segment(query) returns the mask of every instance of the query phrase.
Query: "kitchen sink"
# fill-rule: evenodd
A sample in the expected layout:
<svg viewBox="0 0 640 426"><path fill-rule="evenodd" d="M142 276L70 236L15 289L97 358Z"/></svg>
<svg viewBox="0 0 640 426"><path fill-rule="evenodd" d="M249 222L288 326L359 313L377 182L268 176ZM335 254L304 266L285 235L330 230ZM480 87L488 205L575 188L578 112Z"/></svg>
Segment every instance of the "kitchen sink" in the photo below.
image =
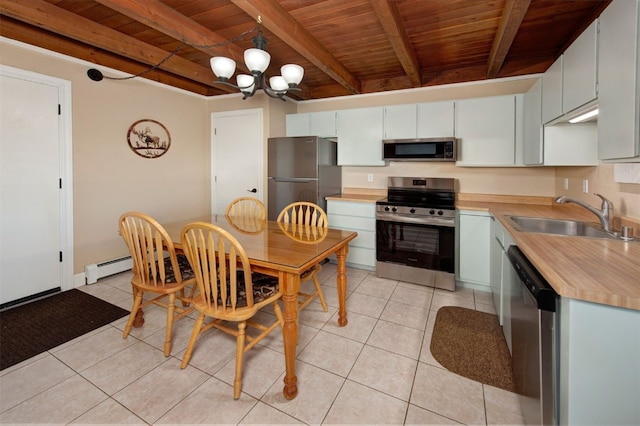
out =
<svg viewBox="0 0 640 426"><path fill-rule="evenodd" d="M511 222L515 229L525 232L542 233L554 234L570 236L589 237L606 239L623 240L620 236L616 234L609 233L601 229L580 221L556 219L518 216L512 216L508 215L506 216Z"/></svg>

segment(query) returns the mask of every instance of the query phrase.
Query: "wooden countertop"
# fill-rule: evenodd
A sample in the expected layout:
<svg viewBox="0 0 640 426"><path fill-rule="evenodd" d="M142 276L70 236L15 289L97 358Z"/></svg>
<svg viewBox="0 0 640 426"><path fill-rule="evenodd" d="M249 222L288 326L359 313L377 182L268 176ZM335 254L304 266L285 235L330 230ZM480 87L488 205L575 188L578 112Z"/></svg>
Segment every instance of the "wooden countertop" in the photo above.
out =
<svg viewBox="0 0 640 426"><path fill-rule="evenodd" d="M599 224L595 216L579 206L571 205L545 205L464 201L458 201L456 205L457 209L487 211L503 224L514 240L516 244L556 291L560 296L635 310L640 310L640 242L635 242L523 232L516 230L505 215L513 215L578 220Z"/></svg>
<svg viewBox="0 0 640 426"><path fill-rule="evenodd" d="M359 202L363 202L374 203L379 200L386 198L386 192L384 195L376 194L352 193L343 193L325 197L326 200L330 200Z"/></svg>

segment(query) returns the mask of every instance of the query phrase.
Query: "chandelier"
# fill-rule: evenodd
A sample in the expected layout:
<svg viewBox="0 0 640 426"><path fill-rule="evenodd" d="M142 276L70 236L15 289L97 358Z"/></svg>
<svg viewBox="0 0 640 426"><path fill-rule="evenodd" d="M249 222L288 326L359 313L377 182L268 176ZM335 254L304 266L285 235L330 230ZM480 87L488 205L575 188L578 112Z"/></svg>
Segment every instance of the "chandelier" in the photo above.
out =
<svg viewBox="0 0 640 426"><path fill-rule="evenodd" d="M211 68L219 80L213 82L233 87L241 91L243 95L243 100L254 95L257 89L262 89L270 97L284 100L283 97L289 90L300 91L298 85L302 80L304 73L303 67L295 64L287 64L280 67L281 75L269 78L269 85L267 85L265 73L271 58L269 53L265 51L267 40L262 34L261 25L261 17L259 16L257 21L258 25L258 34L252 39L254 47L244 51L244 61L252 75L238 74L236 78L237 86L229 82L235 71L236 62L228 57L217 56L210 59Z"/></svg>

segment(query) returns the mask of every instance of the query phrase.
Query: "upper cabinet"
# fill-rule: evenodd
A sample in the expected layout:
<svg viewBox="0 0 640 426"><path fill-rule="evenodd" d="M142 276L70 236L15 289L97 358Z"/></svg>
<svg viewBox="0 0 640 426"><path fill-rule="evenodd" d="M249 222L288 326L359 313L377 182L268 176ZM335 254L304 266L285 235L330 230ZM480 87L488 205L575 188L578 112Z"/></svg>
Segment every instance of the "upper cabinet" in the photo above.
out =
<svg viewBox="0 0 640 426"><path fill-rule="evenodd" d="M597 98L597 28L598 22L595 20L567 49L563 54L562 105L562 114L570 112Z"/></svg>
<svg viewBox="0 0 640 426"><path fill-rule="evenodd" d="M522 105L523 99L522 95L508 95L504 96L486 97L456 101L455 108L455 134L458 139L458 160L456 164L460 166L512 166L521 164L521 161L516 161L516 145L522 146Z"/></svg>
<svg viewBox="0 0 640 426"><path fill-rule="evenodd" d="M600 17L599 52L599 82L598 155L601 160L628 161L640 162L640 107L638 99L640 99L639 41L640 21L639 0L630 0L626 1L614 1L604 10Z"/></svg>
<svg viewBox="0 0 640 426"><path fill-rule="evenodd" d="M442 101L438 102L421 103L417 105L417 138L448 137L454 136L454 118L455 114L454 105L454 101Z"/></svg>
<svg viewBox="0 0 640 426"><path fill-rule="evenodd" d="M286 136L292 137L295 136L318 136L326 138L337 136L337 111L324 111L322 112L303 113L293 114L287 114L286 119Z"/></svg>
<svg viewBox="0 0 640 426"><path fill-rule="evenodd" d="M454 101L440 101L436 102L388 106L384 108L385 118L384 127L385 139L402 139L450 137L454 136Z"/></svg>
<svg viewBox="0 0 640 426"><path fill-rule="evenodd" d="M382 158L382 139L384 139L384 107L365 108L338 110L338 164L342 166L382 166L386 165Z"/></svg>
<svg viewBox="0 0 640 426"><path fill-rule="evenodd" d="M309 119L309 113L300 113L296 114L286 114L286 137L305 136L311 136L310 132Z"/></svg>
<svg viewBox="0 0 640 426"><path fill-rule="evenodd" d="M584 105L596 99L598 83L597 78L597 40L598 36L596 20L582 33L552 65L542 76L542 122L547 123Z"/></svg>
<svg viewBox="0 0 640 426"><path fill-rule="evenodd" d="M405 104L403 105L396 105L384 107L384 139L405 139L416 138L417 120L417 104Z"/></svg>
<svg viewBox="0 0 640 426"><path fill-rule="evenodd" d="M542 77L542 123L548 122L562 115L562 86L563 58L561 55L545 72Z"/></svg>
<svg viewBox="0 0 640 426"><path fill-rule="evenodd" d="M524 139L524 146L523 161L525 165L541 165L543 161L542 108L542 79L539 79L524 96L524 127L523 131Z"/></svg>
<svg viewBox="0 0 640 426"><path fill-rule="evenodd" d="M543 126L541 116L542 90L543 80L538 80L524 96L524 140L523 159L525 165L567 166L588 165L597 165L597 125L592 122L576 124L564 123Z"/></svg>

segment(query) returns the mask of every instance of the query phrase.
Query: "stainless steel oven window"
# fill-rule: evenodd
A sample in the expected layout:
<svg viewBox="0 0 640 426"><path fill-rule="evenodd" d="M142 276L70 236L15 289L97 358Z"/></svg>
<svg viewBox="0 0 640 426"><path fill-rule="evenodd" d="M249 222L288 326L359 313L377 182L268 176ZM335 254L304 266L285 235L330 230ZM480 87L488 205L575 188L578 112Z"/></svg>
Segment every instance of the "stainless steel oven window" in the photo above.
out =
<svg viewBox="0 0 640 426"><path fill-rule="evenodd" d="M450 227L376 220L376 256L378 262L388 262L427 269L454 273L454 254L455 228Z"/></svg>

